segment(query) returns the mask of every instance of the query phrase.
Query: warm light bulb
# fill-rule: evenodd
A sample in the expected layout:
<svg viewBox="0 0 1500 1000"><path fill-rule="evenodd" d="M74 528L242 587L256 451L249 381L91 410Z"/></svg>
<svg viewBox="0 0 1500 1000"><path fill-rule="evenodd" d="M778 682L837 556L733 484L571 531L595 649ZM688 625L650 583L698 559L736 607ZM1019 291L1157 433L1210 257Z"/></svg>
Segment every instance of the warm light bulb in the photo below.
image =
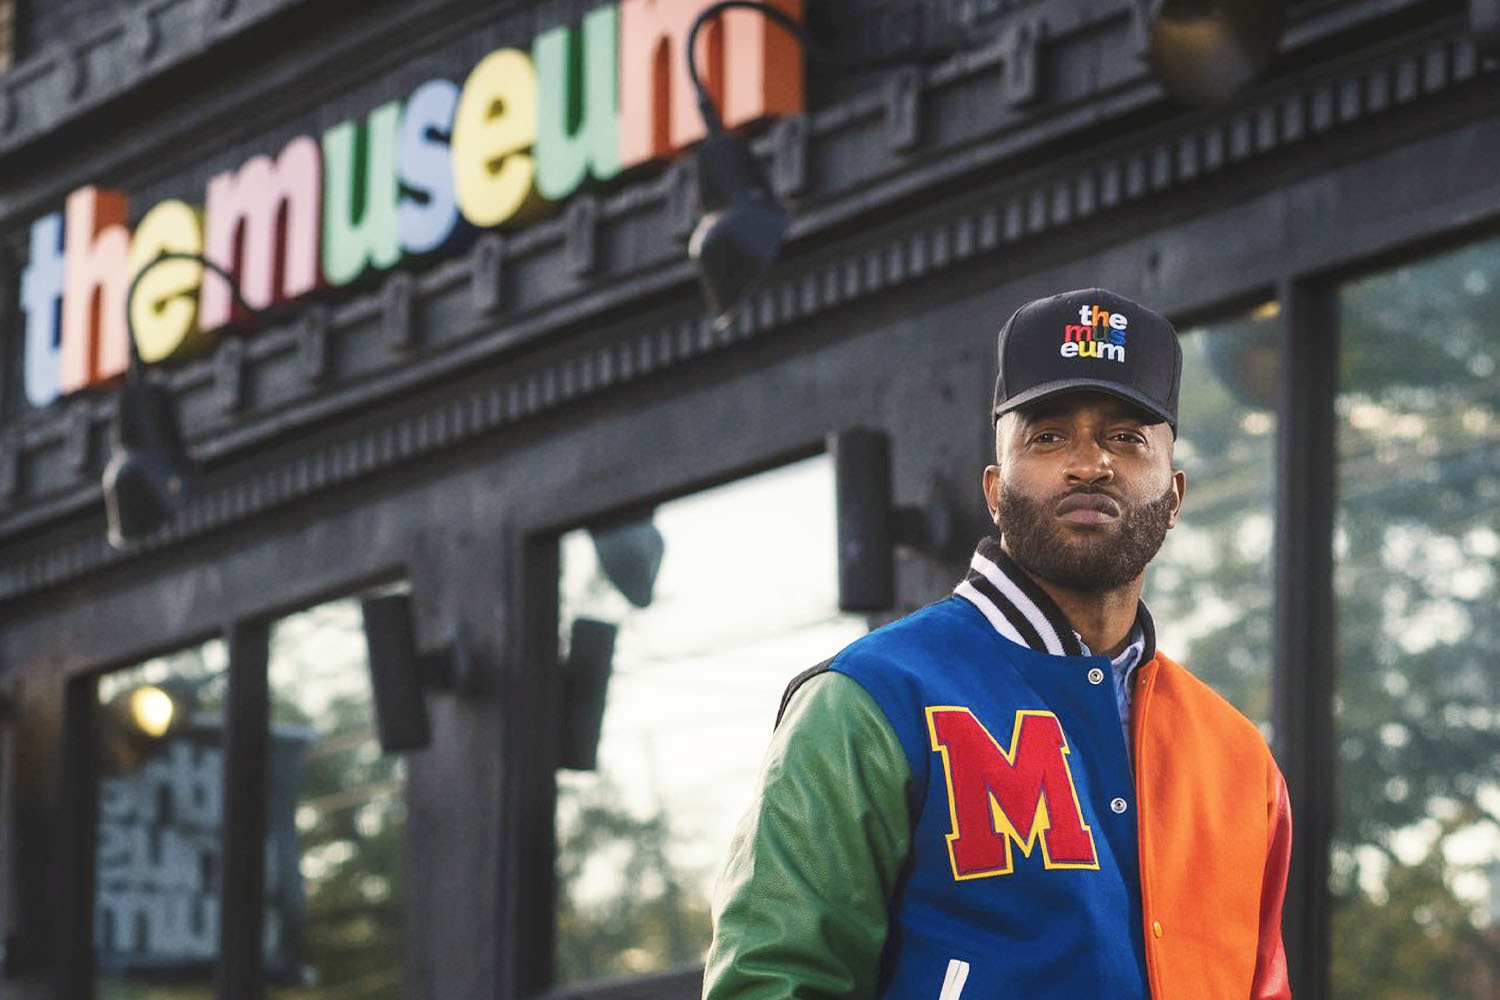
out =
<svg viewBox="0 0 1500 1000"><path fill-rule="evenodd" d="M172 698L159 687L147 685L138 689L131 694L128 702L130 716L133 723L142 733L153 738L159 738L166 734L172 723L176 709Z"/></svg>

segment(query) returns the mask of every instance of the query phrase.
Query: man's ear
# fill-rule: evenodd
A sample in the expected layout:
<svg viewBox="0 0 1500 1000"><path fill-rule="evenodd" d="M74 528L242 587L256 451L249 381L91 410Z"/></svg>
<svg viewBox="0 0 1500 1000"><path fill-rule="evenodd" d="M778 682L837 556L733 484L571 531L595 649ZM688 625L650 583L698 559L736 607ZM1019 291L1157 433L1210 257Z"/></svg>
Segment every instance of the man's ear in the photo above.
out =
<svg viewBox="0 0 1500 1000"><path fill-rule="evenodd" d="M983 471L982 484L986 502L992 520L998 527L999 509L1000 476L1001 468L997 465L989 465Z"/></svg>
<svg viewBox="0 0 1500 1000"><path fill-rule="evenodd" d="M1187 488L1187 476L1185 471L1181 469L1174 469L1172 474L1173 492L1175 498L1168 526L1174 527L1185 497Z"/></svg>

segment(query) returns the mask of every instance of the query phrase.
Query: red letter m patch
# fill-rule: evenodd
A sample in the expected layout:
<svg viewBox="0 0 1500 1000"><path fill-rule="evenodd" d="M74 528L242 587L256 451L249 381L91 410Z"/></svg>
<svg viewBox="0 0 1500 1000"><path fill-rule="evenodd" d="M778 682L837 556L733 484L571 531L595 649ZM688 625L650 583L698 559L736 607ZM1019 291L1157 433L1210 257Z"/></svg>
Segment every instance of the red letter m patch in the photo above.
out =
<svg viewBox="0 0 1500 1000"><path fill-rule="evenodd" d="M1046 869L1095 869L1099 867L1090 828L1085 823L1067 760L1069 749L1055 714L1043 711L1018 711L1009 750L1003 748L966 707L935 706L926 710L932 750L942 754L952 826L947 839L954 877L960 880L1010 874L1013 870L1012 844L1029 858L1039 838Z"/></svg>

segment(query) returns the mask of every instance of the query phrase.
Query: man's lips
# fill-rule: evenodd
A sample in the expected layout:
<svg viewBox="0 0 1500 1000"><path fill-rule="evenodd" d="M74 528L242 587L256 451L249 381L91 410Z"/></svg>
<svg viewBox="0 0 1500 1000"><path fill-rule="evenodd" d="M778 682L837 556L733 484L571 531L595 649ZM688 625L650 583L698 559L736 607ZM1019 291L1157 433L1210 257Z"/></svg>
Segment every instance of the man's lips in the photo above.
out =
<svg viewBox="0 0 1500 1000"><path fill-rule="evenodd" d="M1103 524L1119 517L1120 509L1117 503L1106 495L1095 493L1074 493L1064 498L1056 507L1056 513L1060 520L1068 523L1084 525Z"/></svg>

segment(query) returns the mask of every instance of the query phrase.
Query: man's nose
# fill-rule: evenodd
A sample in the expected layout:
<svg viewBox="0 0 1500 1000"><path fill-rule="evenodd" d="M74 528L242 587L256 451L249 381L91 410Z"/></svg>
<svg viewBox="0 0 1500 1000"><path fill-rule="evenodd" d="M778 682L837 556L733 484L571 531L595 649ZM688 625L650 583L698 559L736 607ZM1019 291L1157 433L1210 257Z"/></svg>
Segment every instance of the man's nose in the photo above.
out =
<svg viewBox="0 0 1500 1000"><path fill-rule="evenodd" d="M1069 450L1065 467L1065 474L1070 483L1097 485L1108 483L1113 478L1113 465L1109 452L1089 437L1075 440Z"/></svg>

